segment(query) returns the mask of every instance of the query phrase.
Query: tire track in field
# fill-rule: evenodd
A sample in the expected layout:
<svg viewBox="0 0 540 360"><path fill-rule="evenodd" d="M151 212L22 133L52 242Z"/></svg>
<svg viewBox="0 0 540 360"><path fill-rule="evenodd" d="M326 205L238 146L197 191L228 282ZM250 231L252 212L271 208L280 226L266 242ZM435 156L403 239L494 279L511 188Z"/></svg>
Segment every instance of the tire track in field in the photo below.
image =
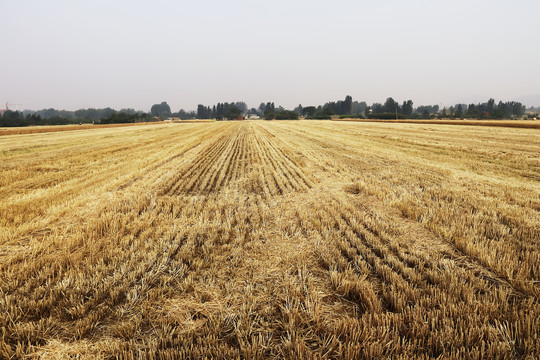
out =
<svg viewBox="0 0 540 360"><path fill-rule="evenodd" d="M328 218L333 230L332 241L345 261L346 266L339 266L334 270L345 271L347 267L351 266L358 278L355 280L360 282L363 276L369 281L372 291L376 293L381 306L374 306L378 308L382 307L391 312L398 312L403 310L406 304L411 304L421 296L425 283L419 283L413 269L408 268L391 257L391 253L381 243L379 238L365 233L362 224L355 219L353 220L343 212L342 203L335 199L331 199L321 207L321 212L317 215ZM391 296L391 292L397 292L400 296ZM354 298L362 294L353 294L352 300L358 300Z"/></svg>
<svg viewBox="0 0 540 360"><path fill-rule="evenodd" d="M280 135L284 135L284 131L294 132L296 137L302 138L310 146L304 146L315 166L319 166L324 169L328 166L334 171L339 172L342 170L346 170L345 172L355 172L359 170L368 171L373 168L375 163L381 161L380 166L386 166L399 167L399 171L403 171L403 163L390 162L386 159L380 158L374 154L371 155L372 159L367 163L357 156L352 156L349 154L354 153L354 147L347 150L339 142L335 144L328 141L327 133L319 137L298 127L292 127L282 128L280 123L270 129ZM479 277L493 284L497 287L512 288L515 295L520 296L529 295L538 296L534 288L515 282L503 273L487 265L482 259L468 253L462 249L452 240L441 241L438 246L443 247L445 252L440 255L445 257L467 272L473 269L476 274L483 274ZM327 164L326 158L335 158L342 159L337 163ZM440 181L442 174L436 174L437 178L434 182ZM424 177L434 177L434 174L424 173ZM434 233L429 236L434 239ZM345 167L351 167L347 171ZM519 241L518 245L523 244ZM415 261L410 258L409 261Z"/></svg>
<svg viewBox="0 0 540 360"><path fill-rule="evenodd" d="M439 238L416 222L405 219L394 209L384 207L383 211L389 218L384 222L402 225L408 224L408 231L413 232L396 237L373 228L372 224L362 223L363 233L368 233L380 239L386 248L393 256L411 267L423 266L426 271L421 274L423 279L432 284L435 280L437 271L442 271L450 262L456 271L462 272L463 276L470 273L475 275L467 280L476 291L482 291L488 287L512 292L512 296L523 298L530 296L537 296L534 292L528 291L519 284L514 282L490 267L485 265L480 259L463 251L450 240ZM346 221L350 222L352 213L359 213L370 216L371 211L365 204L357 203L356 205L351 202L344 205L347 209L342 215ZM409 246L405 241L412 237L418 237L414 240L415 246ZM377 206L381 205L375 205L372 198L370 204Z"/></svg>
<svg viewBox="0 0 540 360"><path fill-rule="evenodd" d="M318 195L316 202L309 202L296 210L298 216L297 227L288 232L293 234L301 232L305 237L314 239L315 253L319 259L323 278L332 285L335 295L328 297L328 301L334 304L344 304L351 317L360 317L363 321L370 322L375 319L373 326L380 326L388 321L393 323L398 332L392 335L396 342L413 341L426 347L432 340L433 336L441 336L449 332L456 332L455 344L464 348L479 346L479 337L489 337L489 343L505 343L506 339L498 335L496 328L502 311L512 324L522 336L530 336L537 323L521 316L535 300L530 296L520 295L506 282L485 271L470 259L448 250L449 246L417 224L384 213L383 217L378 219L363 204L371 204L372 199L358 199L335 194Z"/></svg>
<svg viewBox="0 0 540 360"><path fill-rule="evenodd" d="M306 221L306 232L316 231L337 250L333 255L323 254L325 268L330 271L346 272L348 268L354 270L359 282L366 275L384 308L391 312L402 311L408 306L412 306L422 299L429 298L434 294L442 291L455 303L475 303L500 290L504 293L513 296L520 293L509 284L488 271L447 250L446 245L432 246L423 243L424 240L413 240L411 245L375 229L364 214L347 201L331 197L320 201L321 206L313 213L313 218ZM469 281L461 282L460 276L466 277ZM471 269L476 269L471 277Z"/></svg>
<svg viewBox="0 0 540 360"><path fill-rule="evenodd" d="M228 145L227 136L226 134L222 134L202 151L192 162L183 167L173 176L166 182L160 191L160 195L171 195L186 192L185 188L191 185L185 183L191 179L198 179L207 169L207 165L205 168L205 163L216 159L221 151Z"/></svg>
<svg viewBox="0 0 540 360"><path fill-rule="evenodd" d="M305 181L302 173L293 170L288 162L289 162L282 152L276 150L275 145L266 137L260 136L258 140L262 150L263 161L271 167L272 171L272 175L274 178L278 187L278 192L281 194L288 191L297 191L306 190L310 188L307 182Z"/></svg>
<svg viewBox="0 0 540 360"><path fill-rule="evenodd" d="M312 187L311 181L301 168L280 147L271 137L273 136L259 126L249 122L232 124L223 135L210 145L195 159L171 179L170 183L162 193L170 195L188 194L195 195L202 195L220 192L225 189L229 190L234 189L251 193L264 193L266 197L284 194L289 192L304 191Z"/></svg>
<svg viewBox="0 0 540 360"><path fill-rule="evenodd" d="M278 140L278 138L267 129L262 127L259 123L259 129L260 131L268 141L268 146L276 157L284 160L281 164L292 177L297 184L297 189L309 189L313 187L313 180L305 174L302 170L303 165L300 164L298 160L293 157L291 149L283 142ZM276 142L279 141L279 144Z"/></svg>

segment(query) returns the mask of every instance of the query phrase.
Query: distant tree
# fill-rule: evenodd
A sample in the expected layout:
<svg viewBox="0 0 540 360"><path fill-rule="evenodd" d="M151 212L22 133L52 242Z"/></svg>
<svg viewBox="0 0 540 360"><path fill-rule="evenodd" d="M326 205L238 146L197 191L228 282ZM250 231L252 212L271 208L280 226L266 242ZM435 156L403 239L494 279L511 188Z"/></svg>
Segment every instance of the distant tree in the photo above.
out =
<svg viewBox="0 0 540 360"><path fill-rule="evenodd" d="M294 110L295 113L299 115L301 115L303 112L303 108L301 104L299 104Z"/></svg>
<svg viewBox="0 0 540 360"><path fill-rule="evenodd" d="M432 115L438 113L439 109L439 105L420 105L412 112L419 115L424 118L429 118L431 114Z"/></svg>
<svg viewBox="0 0 540 360"><path fill-rule="evenodd" d="M364 115L367 119L372 111L372 108L370 106L366 106L365 110L364 111Z"/></svg>
<svg viewBox="0 0 540 360"><path fill-rule="evenodd" d="M42 119L46 119L54 117L58 118L73 119L76 117L75 112L62 110L58 110L51 108L47 109L45 109L37 111L36 113L42 117Z"/></svg>
<svg viewBox="0 0 540 360"><path fill-rule="evenodd" d="M132 108L124 108L119 110L120 113L124 113L130 115L132 115L140 113L140 112L135 110Z"/></svg>
<svg viewBox="0 0 540 360"><path fill-rule="evenodd" d="M310 118L315 119L330 119L332 115L335 115L334 108L335 103L327 103L323 106L319 106L316 111L314 115L310 116Z"/></svg>
<svg viewBox="0 0 540 360"><path fill-rule="evenodd" d="M326 104L328 105L323 106L321 113L323 115L325 115L329 117L336 114L335 113L335 112L332 105L330 104Z"/></svg>
<svg viewBox="0 0 540 360"><path fill-rule="evenodd" d="M268 102L265 106L264 114L264 118L267 120L270 120L274 118L275 116L275 106L273 102Z"/></svg>
<svg viewBox="0 0 540 360"><path fill-rule="evenodd" d="M248 109L248 107L246 103L244 102L236 102L234 105L240 110L242 114L243 114L247 113Z"/></svg>
<svg viewBox="0 0 540 360"><path fill-rule="evenodd" d="M460 118L463 116L463 108L462 104L458 104L456 107L455 113L455 117Z"/></svg>
<svg viewBox="0 0 540 360"><path fill-rule="evenodd" d="M316 114L317 110L317 107L313 106L307 106L302 109L302 115L306 116L307 117L312 117Z"/></svg>
<svg viewBox="0 0 540 360"><path fill-rule="evenodd" d="M222 103L218 103L216 106L216 109L215 116L217 120L222 120L224 116L224 105Z"/></svg>
<svg viewBox="0 0 540 360"><path fill-rule="evenodd" d="M352 97L348 95L347 95L345 99L346 100L333 101L325 103L326 104L322 107L327 109L327 113L329 108L330 109L333 115L350 115L352 112Z"/></svg>
<svg viewBox="0 0 540 360"><path fill-rule="evenodd" d="M475 104L469 104L468 109L466 115L467 117L471 117L475 118L479 116L477 109Z"/></svg>
<svg viewBox="0 0 540 360"><path fill-rule="evenodd" d="M266 108L266 104L265 103L261 103L258 108L258 115L263 116L265 112Z"/></svg>
<svg viewBox="0 0 540 360"><path fill-rule="evenodd" d="M488 115L489 116L493 116L493 115L495 108L495 100L492 98L490 98L487 103L486 106L486 111Z"/></svg>
<svg viewBox="0 0 540 360"><path fill-rule="evenodd" d="M288 110L279 110L275 112L275 119L278 120L296 120L298 119L298 115L296 112Z"/></svg>
<svg viewBox="0 0 540 360"><path fill-rule="evenodd" d="M226 104L228 105L226 109L225 116L226 118L230 120L234 120L241 115L242 115L242 111L235 105L237 104Z"/></svg>
<svg viewBox="0 0 540 360"><path fill-rule="evenodd" d="M114 111L113 113L109 114L106 118L100 119L100 123L104 124L127 123L133 123L138 122L147 121L151 119L150 115L141 112L137 112L129 113L121 111L118 112Z"/></svg>
<svg viewBox="0 0 540 360"><path fill-rule="evenodd" d="M109 116L116 111L108 106L107 108L99 109L92 108L86 109L82 109L76 110L73 114L73 118L79 120L98 121ZM61 116L70 117L63 114L59 114Z"/></svg>
<svg viewBox="0 0 540 360"><path fill-rule="evenodd" d="M92 108L88 108L90 109L80 109L75 111L74 113L76 118L81 119L87 119L96 121L102 118L97 110ZM105 117L107 116L102 116Z"/></svg>
<svg viewBox="0 0 540 360"><path fill-rule="evenodd" d="M521 117L525 112L526 108L526 106L519 102L511 102L512 108L513 109L512 111L513 115L517 117Z"/></svg>
<svg viewBox="0 0 540 360"><path fill-rule="evenodd" d="M171 110L167 102L163 102L160 104L155 104L151 107L151 111L150 112L152 116L167 117L171 116Z"/></svg>
<svg viewBox="0 0 540 360"><path fill-rule="evenodd" d="M403 114L406 115L411 115L413 112L413 100L403 101L402 109L401 109Z"/></svg>
<svg viewBox="0 0 540 360"><path fill-rule="evenodd" d="M384 108L382 104L378 103L373 103L371 107L371 113L382 113L384 112Z"/></svg>
<svg viewBox="0 0 540 360"><path fill-rule="evenodd" d="M40 125L42 124L42 120L40 115L34 113L32 114L27 114L25 119L28 124L31 125Z"/></svg>
<svg viewBox="0 0 540 360"><path fill-rule="evenodd" d="M200 119L208 119L212 117L212 108L199 104L197 108L197 118Z"/></svg>
<svg viewBox="0 0 540 360"><path fill-rule="evenodd" d="M368 107L365 101L360 102L356 101L355 100L352 104L352 113L358 115L365 115L366 109Z"/></svg>
<svg viewBox="0 0 540 360"><path fill-rule="evenodd" d="M383 112L388 113L395 113L396 111L399 112L401 111L399 105L393 98L389 97L385 102L385 103L383 106Z"/></svg>
<svg viewBox="0 0 540 360"><path fill-rule="evenodd" d="M319 113L325 112L330 113L333 115L341 112L341 101L335 102L336 101L333 101L325 103L319 111Z"/></svg>
<svg viewBox="0 0 540 360"><path fill-rule="evenodd" d="M6 111L5 111L0 120L0 126L9 127L29 126L28 125L28 124L25 120L24 116L21 112L17 111L8 110Z"/></svg>
<svg viewBox="0 0 540 360"><path fill-rule="evenodd" d="M518 118L524 115L525 110L525 106L519 102L504 102L500 101L496 105L494 99L490 98L487 103L470 104L466 109L463 116L482 119L483 118L499 119L508 118Z"/></svg>
<svg viewBox="0 0 540 360"><path fill-rule="evenodd" d="M196 118L196 113L193 111L188 112L183 109L181 109L177 112L170 115L173 116L178 117L182 120L192 119Z"/></svg>
<svg viewBox="0 0 540 360"><path fill-rule="evenodd" d="M348 95L347 95L344 100L341 107L341 114L339 115L348 115L352 114L352 97Z"/></svg>

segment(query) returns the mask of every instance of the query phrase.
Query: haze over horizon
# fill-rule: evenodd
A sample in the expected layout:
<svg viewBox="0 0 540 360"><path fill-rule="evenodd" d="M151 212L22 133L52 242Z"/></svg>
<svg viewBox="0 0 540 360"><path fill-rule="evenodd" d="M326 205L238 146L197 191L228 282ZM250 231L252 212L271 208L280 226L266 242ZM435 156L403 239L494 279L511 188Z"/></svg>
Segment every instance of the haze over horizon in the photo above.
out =
<svg viewBox="0 0 540 360"><path fill-rule="evenodd" d="M300 103L305 106L341 99L348 95L359 101L382 102L390 96L399 101L412 99L415 104L450 104L463 99L481 97L484 102L490 97L500 100L538 99L538 103L523 103L540 107L540 32L537 28L540 14L540 2L532 0L501 1L471 0L442 1L412 0L363 1L281 0L263 3L244 0L185 2L165 1L107 1L79 2L56 0L46 2L3 0L0 27L4 49L0 62L3 75L0 84L0 108L6 102L22 104L20 110L51 108L73 110L84 108L131 108L148 111L153 104L167 101L173 111L196 109L197 104L211 105L220 102L245 101L251 108L269 100L292 109Z"/></svg>

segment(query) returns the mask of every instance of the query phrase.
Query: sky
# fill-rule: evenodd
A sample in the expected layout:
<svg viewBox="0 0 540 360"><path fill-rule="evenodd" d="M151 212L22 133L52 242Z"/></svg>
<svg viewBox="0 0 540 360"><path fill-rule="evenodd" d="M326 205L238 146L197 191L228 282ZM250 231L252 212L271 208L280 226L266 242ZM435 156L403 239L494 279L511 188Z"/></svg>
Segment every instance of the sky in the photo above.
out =
<svg viewBox="0 0 540 360"><path fill-rule="evenodd" d="M146 111L154 104L166 101L173 111L196 109L197 104L213 105L219 102L245 101L251 108L270 101L291 109L298 105L317 105L351 95L353 100L383 103L389 96L400 102L411 98L415 105L487 101L489 97L506 101L529 95L529 105L540 105L540 1L536 0L356 0L279 0L265 1L231 0L227 1L211 0L187 1L151 0L0 0L0 38L3 46L0 55L0 108L6 102L17 104L17 110L51 108L73 110L84 108L131 108Z"/></svg>

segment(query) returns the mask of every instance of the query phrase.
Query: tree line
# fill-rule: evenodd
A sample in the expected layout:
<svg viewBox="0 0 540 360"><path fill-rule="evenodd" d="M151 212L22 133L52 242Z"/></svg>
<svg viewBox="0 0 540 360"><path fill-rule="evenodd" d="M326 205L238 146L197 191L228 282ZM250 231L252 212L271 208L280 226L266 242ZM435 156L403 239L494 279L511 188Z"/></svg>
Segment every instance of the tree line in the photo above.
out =
<svg viewBox="0 0 540 360"><path fill-rule="evenodd" d="M331 101L321 105L302 106L301 104L292 110L285 109L281 106L275 106L274 102L261 103L257 108L248 108L244 102L228 103L219 103L213 106L198 105L197 110L190 113L181 110L178 114L180 118L214 119L235 119L239 116L249 116L254 115L266 119L296 119L300 117L308 119L329 119L336 116L343 118L349 117L378 119L413 118L421 119L442 118L509 119L521 118L525 113L526 107L519 102L502 102L496 103L493 98L484 103L472 104L459 104L441 109L439 105L422 105L415 107L412 100L407 100L400 103L390 97L383 103L374 103L369 105L364 101L353 101L351 96L347 95L344 100Z"/></svg>
<svg viewBox="0 0 540 360"><path fill-rule="evenodd" d="M522 103L513 101L495 103L495 99L489 99L486 103L470 104L459 104L446 108L440 109L439 105L421 105L415 108L412 100L407 100L400 104L391 97L387 98L384 103L378 103L376 102L369 106L365 101L353 101L351 96L346 96L344 100L324 103L324 105L303 107L302 105L298 105L294 111L309 119L327 119L333 116L360 118L380 119L413 118L421 119L440 118L451 118L455 119L464 118L487 119L515 119L520 118L525 114L526 108Z"/></svg>
<svg viewBox="0 0 540 360"><path fill-rule="evenodd" d="M58 110L52 108L36 111L25 110L21 112L9 110L5 111L0 117L0 127L17 127L47 125L89 124L96 123L107 124L118 123L131 123L138 122L155 121L154 117L146 113L132 109L123 109L119 111L110 108L98 109L82 109L74 111Z"/></svg>
<svg viewBox="0 0 540 360"><path fill-rule="evenodd" d="M299 114L291 110L287 110L280 106L276 107L273 102L261 103L258 108L248 108L246 102L238 101L236 102L220 102L211 106L198 104L196 111L186 111L181 109L177 112L172 112L169 105L165 102L153 105L150 111L151 115L161 118L177 117L183 120L188 119L206 119L227 120L234 120L240 118L244 118L252 116L264 117L266 119L298 119Z"/></svg>
<svg viewBox="0 0 540 360"><path fill-rule="evenodd" d="M81 109L74 111L58 110L50 108L37 111L26 110L22 112L7 110L0 117L0 127L42 125L56 125L88 123L100 123L105 124L153 121L173 117L177 117L183 120L190 119L205 119L230 120L254 116L269 120L296 119L300 117L308 119L329 119L333 117L347 118L394 119L398 118L421 119L443 118L460 119L470 118L479 119L515 119L522 118L525 114L526 108L522 103L514 101L496 103L493 97L484 103L470 104L457 104L453 106L441 108L437 105L422 105L415 107L412 100L407 100L400 103L390 97L383 103L376 102L369 105L364 101L354 101L351 96L347 95L344 100L330 101L320 105L303 106L299 105L292 110L288 110L271 102L263 102L256 108L249 108L244 101L230 102L220 102L211 106L199 104L196 110L188 111L181 109L174 113L166 102L152 105L149 113L134 110L130 108L117 111L109 107L101 109ZM538 117L537 113L530 117Z"/></svg>

